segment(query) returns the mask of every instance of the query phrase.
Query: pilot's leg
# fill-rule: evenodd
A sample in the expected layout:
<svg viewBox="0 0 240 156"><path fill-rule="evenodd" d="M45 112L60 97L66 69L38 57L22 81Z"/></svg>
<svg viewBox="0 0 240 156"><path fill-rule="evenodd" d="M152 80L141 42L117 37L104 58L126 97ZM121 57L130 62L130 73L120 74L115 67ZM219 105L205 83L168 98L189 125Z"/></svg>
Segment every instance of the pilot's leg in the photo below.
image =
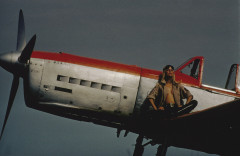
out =
<svg viewBox="0 0 240 156"><path fill-rule="evenodd" d="M179 108L177 112L178 116L181 115L189 113L197 106L198 102L195 100L193 100L187 104L184 105L180 108Z"/></svg>

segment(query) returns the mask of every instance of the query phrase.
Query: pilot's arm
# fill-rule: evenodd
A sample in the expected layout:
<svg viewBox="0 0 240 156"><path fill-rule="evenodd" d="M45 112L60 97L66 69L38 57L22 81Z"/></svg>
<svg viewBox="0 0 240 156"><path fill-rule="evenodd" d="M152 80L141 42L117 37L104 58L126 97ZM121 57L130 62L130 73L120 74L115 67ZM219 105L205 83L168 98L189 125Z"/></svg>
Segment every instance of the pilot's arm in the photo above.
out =
<svg viewBox="0 0 240 156"><path fill-rule="evenodd" d="M181 91L181 95L182 97L180 98L187 99L186 104L190 103L192 101L193 97L193 96L188 89L187 89L181 85L180 87Z"/></svg>
<svg viewBox="0 0 240 156"><path fill-rule="evenodd" d="M155 111L156 110L164 110L164 107L160 107L158 109L155 103L155 99L157 98L159 91L160 87L159 89L159 83L157 83L156 86L155 86L147 97L149 100L151 104Z"/></svg>
<svg viewBox="0 0 240 156"><path fill-rule="evenodd" d="M158 110L154 102L154 99L150 98L149 100L151 104L154 109L154 110Z"/></svg>
<svg viewBox="0 0 240 156"><path fill-rule="evenodd" d="M188 97L186 103L187 104L191 102L193 98L193 96L192 95Z"/></svg>

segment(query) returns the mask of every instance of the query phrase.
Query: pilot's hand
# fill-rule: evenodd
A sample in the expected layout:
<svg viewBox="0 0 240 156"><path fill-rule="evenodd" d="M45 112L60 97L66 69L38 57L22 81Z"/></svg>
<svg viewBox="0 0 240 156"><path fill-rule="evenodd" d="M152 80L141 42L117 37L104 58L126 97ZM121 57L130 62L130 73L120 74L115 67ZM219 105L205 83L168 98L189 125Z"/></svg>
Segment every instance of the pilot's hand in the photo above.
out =
<svg viewBox="0 0 240 156"><path fill-rule="evenodd" d="M164 107L159 107L158 110L164 110Z"/></svg>

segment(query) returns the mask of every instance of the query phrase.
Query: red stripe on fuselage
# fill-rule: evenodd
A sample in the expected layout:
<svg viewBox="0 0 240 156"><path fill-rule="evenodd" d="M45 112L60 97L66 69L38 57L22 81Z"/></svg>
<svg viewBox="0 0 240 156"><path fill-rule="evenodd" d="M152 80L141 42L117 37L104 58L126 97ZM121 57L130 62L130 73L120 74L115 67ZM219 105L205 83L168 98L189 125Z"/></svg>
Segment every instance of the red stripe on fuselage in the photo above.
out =
<svg viewBox="0 0 240 156"><path fill-rule="evenodd" d="M102 69L109 70L113 71L120 72L133 75L140 75L144 77L154 79L158 79L158 77L161 72L159 71L148 69L141 68L137 66L121 64L108 61L101 60L90 58L73 55L64 53L56 53L48 52L34 51L31 56L31 58L37 58L41 59L52 60L62 62L75 64L92 67Z"/></svg>
<svg viewBox="0 0 240 156"><path fill-rule="evenodd" d="M56 53L48 52L34 51L31 56L31 58L37 58L42 59L51 60L68 63L76 64L96 68L114 71L143 77L158 80L159 76L162 72L160 71L143 68L137 67L137 66L121 64L108 61L101 60L83 57L64 53ZM207 88L200 85L200 86L197 85L191 81L192 77L190 80L187 76L181 78L181 82L188 85L197 87L205 89L207 89ZM240 95L234 94L235 93L224 92L224 94L226 94L239 97ZM209 88L209 90L214 90L216 91L223 92L216 89Z"/></svg>

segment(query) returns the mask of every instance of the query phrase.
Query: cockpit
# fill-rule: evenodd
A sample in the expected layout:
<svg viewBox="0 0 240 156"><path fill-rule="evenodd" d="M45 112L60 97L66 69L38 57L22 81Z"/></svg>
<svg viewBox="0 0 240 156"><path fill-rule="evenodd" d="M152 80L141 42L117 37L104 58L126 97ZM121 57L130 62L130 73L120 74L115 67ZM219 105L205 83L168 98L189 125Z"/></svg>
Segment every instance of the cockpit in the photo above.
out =
<svg viewBox="0 0 240 156"><path fill-rule="evenodd" d="M200 56L195 57L191 58L190 59L178 67L175 72L176 76L176 80L183 83L198 87L204 86L206 85L202 85L202 75L203 71L204 57ZM240 94L240 79L239 64L233 64L230 69L226 84L224 90L227 90L237 92L235 93Z"/></svg>
<svg viewBox="0 0 240 156"><path fill-rule="evenodd" d="M175 72L176 76L176 80L180 82L186 83L188 84L200 86L201 85L202 77L203 66L204 58L200 56L196 57L191 58L187 61L178 67Z"/></svg>
<svg viewBox="0 0 240 156"><path fill-rule="evenodd" d="M233 64L230 69L229 73L225 87L225 89L236 91L238 93L240 93L240 75L239 68L239 64Z"/></svg>

